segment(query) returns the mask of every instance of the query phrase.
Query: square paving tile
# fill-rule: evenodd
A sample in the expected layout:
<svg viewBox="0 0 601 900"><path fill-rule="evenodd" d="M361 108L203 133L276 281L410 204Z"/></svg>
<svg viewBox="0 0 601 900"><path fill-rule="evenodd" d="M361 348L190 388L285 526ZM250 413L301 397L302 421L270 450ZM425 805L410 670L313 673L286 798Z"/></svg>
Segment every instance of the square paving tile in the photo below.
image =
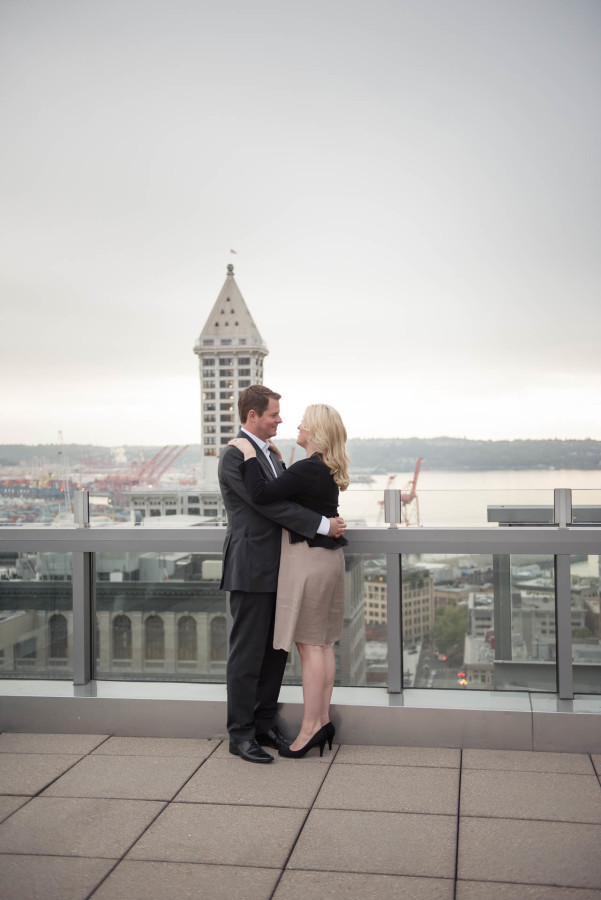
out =
<svg viewBox="0 0 601 900"><path fill-rule="evenodd" d="M534 751L491 750L481 750L467 749L463 751L462 765L463 769L495 769L521 771L526 772L586 774L590 775L594 774L590 759L586 754L557 753Z"/></svg>
<svg viewBox="0 0 601 900"><path fill-rule="evenodd" d="M460 823L458 863L458 879L591 888L601 888L601 825L462 817Z"/></svg>
<svg viewBox="0 0 601 900"><path fill-rule="evenodd" d="M0 794L15 795L35 795L54 780L78 762L80 757L75 756L23 753L10 753L6 752L0 758Z"/></svg>
<svg viewBox="0 0 601 900"><path fill-rule="evenodd" d="M5 732L0 734L0 752L27 753L71 754L83 756L93 750L106 740L107 736L103 735L27 733L11 733Z"/></svg>
<svg viewBox="0 0 601 900"><path fill-rule="evenodd" d="M69 772L49 787L43 796L81 797L170 800L177 792L200 764L198 760L182 757L139 757L127 756L123 757L92 755L83 759Z"/></svg>
<svg viewBox="0 0 601 900"><path fill-rule="evenodd" d="M23 897L29 900L85 900L114 864L113 860L83 859L75 857L0 855L0 899L5 900L16 900Z"/></svg>
<svg viewBox="0 0 601 900"><path fill-rule="evenodd" d="M14 812L29 801L30 797L26 796L0 796L0 822L4 821L7 818Z"/></svg>
<svg viewBox="0 0 601 900"><path fill-rule="evenodd" d="M177 795L176 801L215 803L237 803L248 805L309 808L314 801L327 770L323 766L279 765L272 763L265 766L249 764L241 760L232 758L228 759L209 759L196 773Z"/></svg>
<svg viewBox="0 0 601 900"><path fill-rule="evenodd" d="M269 900L280 872L275 869L199 864L125 860L120 863L93 896L93 900L165 900L169 898L198 898L202 900Z"/></svg>
<svg viewBox="0 0 601 900"><path fill-rule="evenodd" d="M170 805L134 846L128 855L129 859L145 859L178 862L192 862L275 868L283 866L306 814L304 810L285 808L178 803Z"/></svg>
<svg viewBox="0 0 601 900"><path fill-rule="evenodd" d="M219 746L219 741L200 739L154 738L120 737L111 737L97 748L93 755L141 756L178 757L187 757L201 761L207 758Z"/></svg>
<svg viewBox="0 0 601 900"><path fill-rule="evenodd" d="M601 824L601 786L596 776L488 770L464 770L462 775L460 808L462 816L487 816L520 819L541 819Z"/></svg>
<svg viewBox="0 0 601 900"><path fill-rule="evenodd" d="M420 878L416 877L333 872L295 871L287 870L283 875L274 896L274 900L313 900L313 898L325 898L333 900L393 900L454 900L454 883L452 879Z"/></svg>
<svg viewBox="0 0 601 900"><path fill-rule="evenodd" d="M434 813L450 815L457 815L459 792L459 772L455 769L444 769L396 766L343 765L331 767L316 802L315 807L398 812Z"/></svg>
<svg viewBox="0 0 601 900"><path fill-rule="evenodd" d="M106 858L116 858L122 855L134 841L148 826L163 807L163 803L146 801L46 798L35 798L0 825L0 853L13 853Z"/></svg>
<svg viewBox="0 0 601 900"><path fill-rule="evenodd" d="M366 873L407 875L449 878L454 877L457 818L453 816L319 809L312 809L292 854L287 868Z"/></svg>
<svg viewBox="0 0 601 900"><path fill-rule="evenodd" d="M400 747L353 745L342 745L339 750L334 761L336 765L341 764L354 764L404 766L424 766L440 768L444 767L459 768L461 757L459 749L438 748Z"/></svg>
<svg viewBox="0 0 601 900"><path fill-rule="evenodd" d="M504 884L493 882L483 882L457 881L456 900L599 900L601 892L593 889L570 888L539 885L513 884Z"/></svg>

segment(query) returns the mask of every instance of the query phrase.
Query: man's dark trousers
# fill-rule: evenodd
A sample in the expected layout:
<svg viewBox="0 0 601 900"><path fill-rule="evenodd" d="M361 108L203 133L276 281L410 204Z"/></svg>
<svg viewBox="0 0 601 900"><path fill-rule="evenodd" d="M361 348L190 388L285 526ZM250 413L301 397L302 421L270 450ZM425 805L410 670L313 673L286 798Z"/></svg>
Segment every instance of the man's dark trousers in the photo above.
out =
<svg viewBox="0 0 601 900"><path fill-rule="evenodd" d="M230 610L233 622L230 638L230 651L226 670L228 711L227 726L231 741L238 742L254 738L258 734L268 731L276 718L278 696L288 656L286 651L273 649L273 640L276 598L275 592L257 592L231 591L229 596Z"/></svg>

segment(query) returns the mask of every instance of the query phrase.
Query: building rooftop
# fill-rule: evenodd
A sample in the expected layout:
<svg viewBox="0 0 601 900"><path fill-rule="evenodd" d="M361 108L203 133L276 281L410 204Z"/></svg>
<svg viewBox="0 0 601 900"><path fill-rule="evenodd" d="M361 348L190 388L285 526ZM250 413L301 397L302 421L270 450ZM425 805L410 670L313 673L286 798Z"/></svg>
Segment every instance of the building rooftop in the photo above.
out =
<svg viewBox="0 0 601 900"><path fill-rule="evenodd" d="M248 346L258 347L267 349L234 277L234 267L230 263L227 267L226 279L207 319L195 346L195 352L201 352L204 347L220 346L223 339L237 339L244 337Z"/></svg>
<svg viewBox="0 0 601 900"><path fill-rule="evenodd" d="M189 897L300 900L306 898L419 898L423 900L511 900L525 897L588 900L601 891L601 755L520 751L390 746L335 745L320 758L315 752L302 760L277 759L268 766L251 765L229 755L227 743L219 740L119 737L107 735L2 733L0 737L0 880L3 897L49 899Z"/></svg>

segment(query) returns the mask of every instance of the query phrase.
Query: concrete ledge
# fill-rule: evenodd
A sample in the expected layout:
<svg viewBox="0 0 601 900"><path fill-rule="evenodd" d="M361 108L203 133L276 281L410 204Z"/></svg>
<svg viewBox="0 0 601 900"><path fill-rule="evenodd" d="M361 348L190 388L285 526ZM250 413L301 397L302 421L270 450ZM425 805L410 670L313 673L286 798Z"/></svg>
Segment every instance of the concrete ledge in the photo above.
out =
<svg viewBox="0 0 601 900"><path fill-rule="evenodd" d="M337 729L336 741L345 744L445 747L484 749L540 750L585 753L601 753L601 698L581 696L571 701L561 701L554 695L513 692L469 692L408 689L403 695L389 695L383 688L334 688L332 717ZM225 738L226 694L225 685L205 684L95 682L76 688L69 682L28 681L6 681L0 682L0 730L9 732L99 734L139 737ZM302 713L302 688L284 685L281 692L282 716L292 730L300 724Z"/></svg>

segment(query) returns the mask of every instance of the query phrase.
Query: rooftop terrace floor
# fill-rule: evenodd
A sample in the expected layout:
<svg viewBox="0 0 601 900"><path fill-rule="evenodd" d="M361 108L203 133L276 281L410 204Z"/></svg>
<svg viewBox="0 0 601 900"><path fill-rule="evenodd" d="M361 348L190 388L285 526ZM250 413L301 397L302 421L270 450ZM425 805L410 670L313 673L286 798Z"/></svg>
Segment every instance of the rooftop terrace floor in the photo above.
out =
<svg viewBox="0 0 601 900"><path fill-rule="evenodd" d="M601 755L502 750L336 745L321 758L316 750L302 760L277 759L267 766L252 765L230 755L227 743L219 740L119 737L104 735L26 734L0 733L0 897L51 900L181 898L201 897L210 900L304 900L308 898L456 900L584 900L601 897Z"/></svg>

